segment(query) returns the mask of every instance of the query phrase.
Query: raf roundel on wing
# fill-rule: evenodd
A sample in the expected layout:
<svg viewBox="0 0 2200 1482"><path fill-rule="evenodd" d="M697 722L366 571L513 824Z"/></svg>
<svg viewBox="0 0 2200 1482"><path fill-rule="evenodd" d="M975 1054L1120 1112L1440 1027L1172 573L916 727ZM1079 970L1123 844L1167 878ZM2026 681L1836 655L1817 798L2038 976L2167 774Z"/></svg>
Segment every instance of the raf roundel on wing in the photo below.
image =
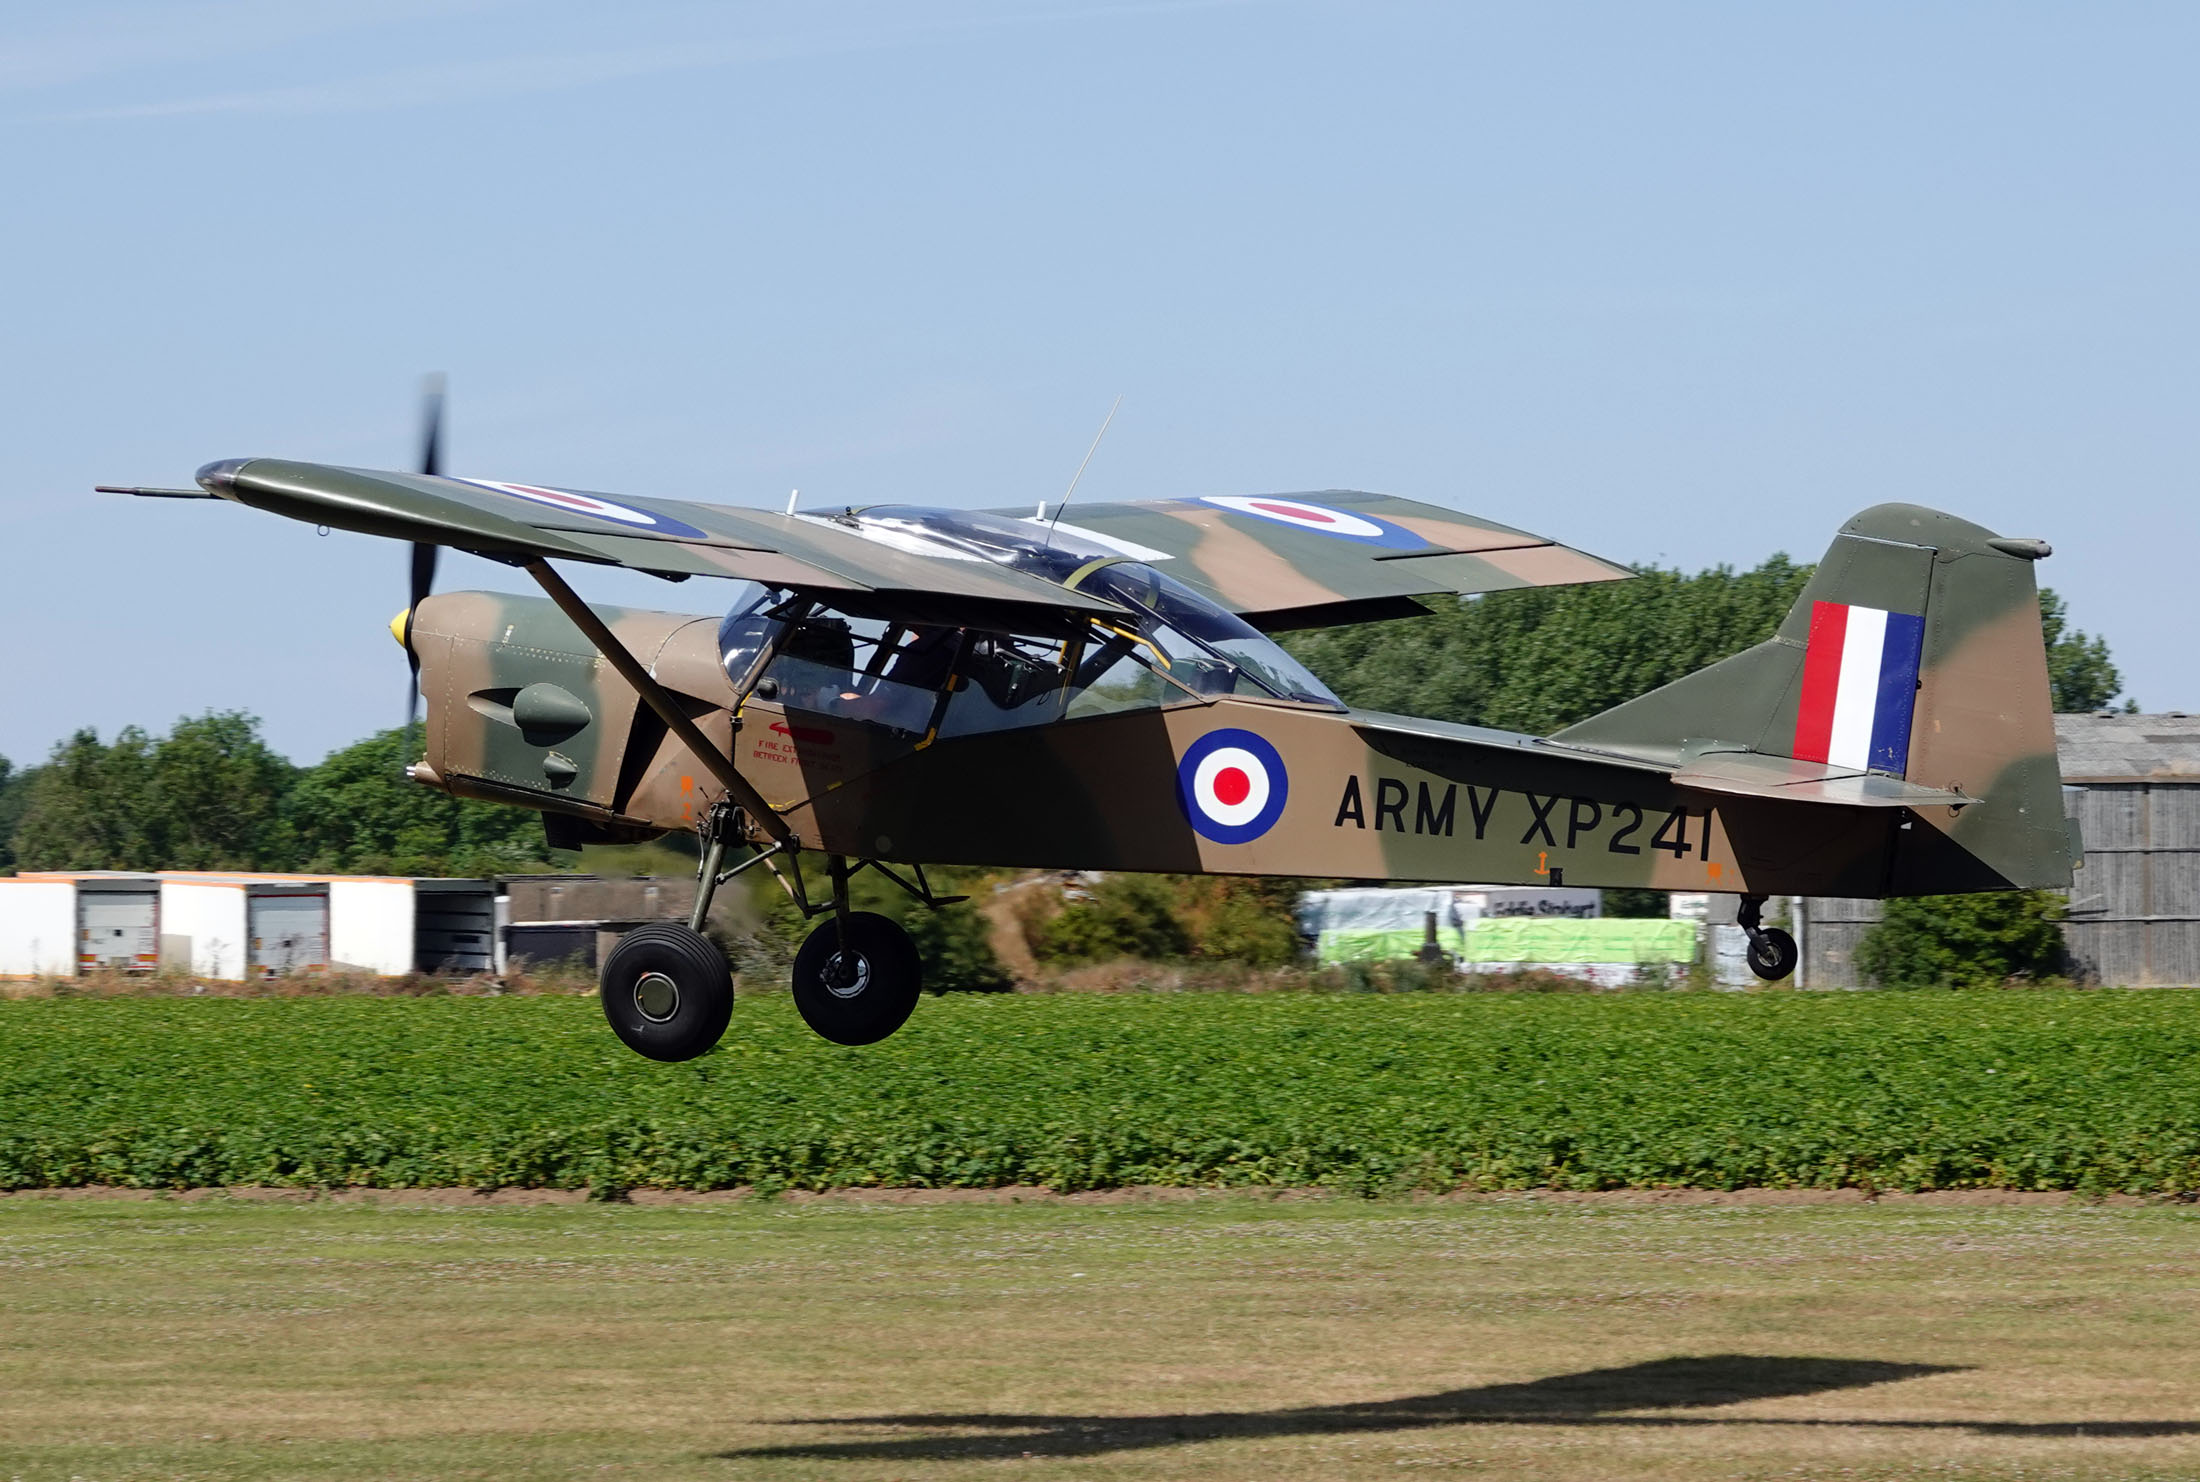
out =
<svg viewBox="0 0 2200 1482"><path fill-rule="evenodd" d="M494 492L504 494L567 513L581 514L656 533L690 539L708 539L706 532L668 516L645 511L593 495L520 483L468 478L461 478L454 481Z"/></svg>
<svg viewBox="0 0 2200 1482"><path fill-rule="evenodd" d="M1229 727L1207 733L1187 749L1179 764L1177 778L1179 802L1193 828L1205 838L1225 844L1246 843L1263 835L1280 819L1288 794L1288 776L1277 748L1256 733Z"/></svg>
<svg viewBox="0 0 2200 1482"><path fill-rule="evenodd" d="M1403 550L1420 550L1429 547L1430 541L1388 520L1303 501L1275 496L1202 496L1200 501L1215 507L1339 539Z"/></svg>

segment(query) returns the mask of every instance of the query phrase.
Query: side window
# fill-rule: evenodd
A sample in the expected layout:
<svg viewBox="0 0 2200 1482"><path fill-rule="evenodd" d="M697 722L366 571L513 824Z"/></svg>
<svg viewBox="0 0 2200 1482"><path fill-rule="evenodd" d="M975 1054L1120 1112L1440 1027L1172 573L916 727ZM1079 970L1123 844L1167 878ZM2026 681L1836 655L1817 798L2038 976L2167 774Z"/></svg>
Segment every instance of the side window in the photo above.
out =
<svg viewBox="0 0 2200 1482"><path fill-rule="evenodd" d="M1192 698L1182 686L1163 678L1156 668L1172 663L1169 653L1134 632L1095 626L1082 639L1068 643L1031 638L975 638L939 731L944 738L1184 702Z"/></svg>
<svg viewBox="0 0 2200 1482"><path fill-rule="evenodd" d="M788 632L766 673L770 694L760 684L758 694L793 710L803 710L915 734L927 732L938 707L939 690L950 671L960 635L954 630L913 630L870 620L852 620L832 613L805 617Z"/></svg>
<svg viewBox="0 0 2200 1482"><path fill-rule="evenodd" d="M910 736L936 731L942 739L1049 724L1058 720L1192 702L1202 695L1230 693L1235 668L1161 624L1092 624L1080 638L1035 637L950 629L916 629L819 610L791 622L754 693L787 708L890 728Z"/></svg>
<svg viewBox="0 0 2200 1482"><path fill-rule="evenodd" d="M972 635L960 671L960 679L950 699L939 730L942 738L1042 724L1062 718L1064 701L1068 698L1068 645L1054 641L989 634Z"/></svg>
<svg viewBox="0 0 2200 1482"><path fill-rule="evenodd" d="M1113 632L1096 633L1098 641L1085 651L1072 685L1073 693L1065 714L1071 718L1129 710L1152 708L1183 698L1182 693L1153 670L1154 655L1129 635Z"/></svg>

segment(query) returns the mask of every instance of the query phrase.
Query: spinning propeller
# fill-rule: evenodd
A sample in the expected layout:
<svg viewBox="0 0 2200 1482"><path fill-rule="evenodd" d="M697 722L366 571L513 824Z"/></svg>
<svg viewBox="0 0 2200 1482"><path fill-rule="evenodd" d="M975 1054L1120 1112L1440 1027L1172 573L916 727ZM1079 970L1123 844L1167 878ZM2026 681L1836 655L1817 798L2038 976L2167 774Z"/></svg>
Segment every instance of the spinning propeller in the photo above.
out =
<svg viewBox="0 0 2200 1482"><path fill-rule="evenodd" d="M410 668L404 755L410 756L420 699L420 658L413 639L413 617L419 605L431 592L440 548L432 543L412 543L409 554L409 598L407 607L399 619L400 637ZM441 476L445 389L445 377L435 373L425 379L422 395L420 473L432 477Z"/></svg>

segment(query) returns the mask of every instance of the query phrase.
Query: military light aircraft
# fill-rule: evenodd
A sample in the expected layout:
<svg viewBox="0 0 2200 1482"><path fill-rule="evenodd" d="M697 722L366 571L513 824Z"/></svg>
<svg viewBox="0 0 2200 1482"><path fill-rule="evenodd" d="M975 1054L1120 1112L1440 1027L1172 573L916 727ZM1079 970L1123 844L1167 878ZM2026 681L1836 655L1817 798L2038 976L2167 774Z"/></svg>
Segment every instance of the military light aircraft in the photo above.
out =
<svg viewBox="0 0 2200 1482"><path fill-rule="evenodd" d="M907 1020L920 994L920 959L899 925L849 907L849 877L867 867L936 908L922 864L1624 887L1736 893L1754 971L1775 980L1795 967L1795 941L1760 920L1766 895L1899 896L2069 885L2075 845L2064 816L2032 564L2050 550L1925 508L1880 504L1845 524L1773 639L1546 738L1348 708L1269 636L1277 631L1426 613L1423 600L1628 577L1628 570L1550 539L1431 504L1352 490L975 511L897 505L782 512L442 474L441 392L432 393L419 472L378 471L261 457L207 463L192 489L102 488L161 497L219 498L312 523L412 542L410 604L392 624L428 706L418 784L541 810L552 847L697 832L703 855L691 918L629 931L601 965L601 1001L614 1032L639 1054L671 1062L705 1054L728 1028L733 998L728 961L700 932L714 889L753 866L771 869L806 917L824 916L794 960L792 993L810 1027L843 1045L880 1041ZM590 607L555 562L629 567L676 583L704 576L738 584L724 619ZM431 592L437 548L458 548L525 570L546 596Z"/></svg>

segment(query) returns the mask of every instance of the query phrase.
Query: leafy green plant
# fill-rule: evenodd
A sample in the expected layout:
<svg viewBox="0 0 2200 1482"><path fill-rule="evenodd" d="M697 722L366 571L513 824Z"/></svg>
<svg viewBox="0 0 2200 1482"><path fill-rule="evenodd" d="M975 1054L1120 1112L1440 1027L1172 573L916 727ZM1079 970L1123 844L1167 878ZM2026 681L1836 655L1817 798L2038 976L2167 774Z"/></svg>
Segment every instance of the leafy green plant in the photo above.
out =
<svg viewBox="0 0 2200 1482"><path fill-rule="evenodd" d="M925 989L934 992L996 992L1009 990L1014 984L991 946L987 923L968 902L960 902L935 910L905 907L900 921L916 946L923 965Z"/></svg>
<svg viewBox="0 0 2200 1482"><path fill-rule="evenodd" d="M1968 988L1994 986L2014 980L2036 980L2060 975L2064 965L2064 940L2056 923L2063 917L2063 900L2052 892L2034 890L1901 899L1886 901L1883 919L1864 935L1856 950L1856 966L1880 986L1892 988Z"/></svg>
<svg viewBox="0 0 2200 1482"><path fill-rule="evenodd" d="M1771 636L1813 570L1777 555L1748 572L1722 567L1693 574L1643 567L1634 580L1573 587L1526 589L1437 604L1431 616L1293 634L1284 642L1350 703L1372 709L1546 733L1683 676Z"/></svg>
<svg viewBox="0 0 2200 1482"><path fill-rule="evenodd" d="M12 844L16 825L27 797L28 784L33 773L18 769L5 757L0 757L0 874L12 873L16 865Z"/></svg>
<svg viewBox="0 0 2200 1482"><path fill-rule="evenodd" d="M2043 638L2046 648L2053 708L2058 712L2087 712L2108 706L2123 687L2121 672L2111 660L2105 639L2069 627L2066 604L2055 591L2042 588L2039 597Z"/></svg>
<svg viewBox="0 0 2200 1482"><path fill-rule="evenodd" d="M87 728L58 744L48 762L26 776L13 835L15 862L23 869L164 869L284 868L293 851L281 807L296 769L260 740L257 719L237 711L180 719L164 737L126 727L108 744Z"/></svg>
<svg viewBox="0 0 2200 1482"><path fill-rule="evenodd" d="M1053 962L1088 962L1127 958L1166 960L1187 957L1194 946L1191 935L1177 915L1178 893L1167 877L1132 874L1110 874L1092 886L1086 899L1070 901L1057 915L1036 925L1031 946L1040 959Z"/></svg>
<svg viewBox="0 0 2200 1482"><path fill-rule="evenodd" d="M380 732L329 755L321 763L300 773L283 804L300 868L370 873L472 876L541 869L548 849L539 815L528 810L455 796L413 783L405 776L404 731L400 728Z"/></svg>
<svg viewBox="0 0 2200 1482"><path fill-rule="evenodd" d="M720 1049L682 1066L642 1061L611 1040L592 1001L571 997L82 998L0 1001L0 1187L221 1185L659 1188L1042 1185L1076 1190L1135 1184L1467 1188L1747 1187L1993 1188L2200 1194L2200 1019L2190 992L2047 989L2020 994L1748 994L1543 992L1071 995L962 994L928 1000L892 1041L856 1050L829 1045L806 1031L785 994L745 998Z"/></svg>

